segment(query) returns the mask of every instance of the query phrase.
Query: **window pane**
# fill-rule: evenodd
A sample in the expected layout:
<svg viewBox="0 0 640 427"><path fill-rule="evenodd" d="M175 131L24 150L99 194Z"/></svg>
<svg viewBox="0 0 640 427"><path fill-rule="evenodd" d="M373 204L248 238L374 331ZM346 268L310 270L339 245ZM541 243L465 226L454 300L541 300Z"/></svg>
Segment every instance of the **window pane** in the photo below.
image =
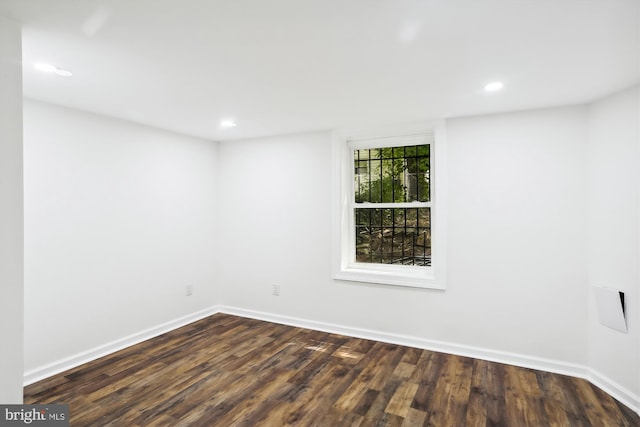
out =
<svg viewBox="0 0 640 427"><path fill-rule="evenodd" d="M394 223L393 222L393 215L394 209L381 209L382 219L382 225L385 227L392 227Z"/></svg>
<svg viewBox="0 0 640 427"><path fill-rule="evenodd" d="M428 146L418 146L419 150L414 151L415 156L405 158L405 180L407 188L407 193L408 201L430 201L430 162ZM419 151L426 155L418 155Z"/></svg>
<svg viewBox="0 0 640 427"><path fill-rule="evenodd" d="M425 202L430 200L430 148L428 144L414 146L392 147L377 149L362 149L354 151L354 194L355 202L386 203L393 203L417 201Z"/></svg>
<svg viewBox="0 0 640 427"><path fill-rule="evenodd" d="M382 192L382 203L390 203L394 202L395 186L396 182L393 169L393 163L391 159L387 159L382 161L382 174L383 178L381 182ZM399 192L402 189L398 188Z"/></svg>
<svg viewBox="0 0 640 427"><path fill-rule="evenodd" d="M431 239L430 208L405 208L383 209L355 208L356 262L373 263L430 266L431 262Z"/></svg>
<svg viewBox="0 0 640 427"><path fill-rule="evenodd" d="M386 160L388 159L392 159L393 157L393 148L389 147L387 148L382 148L381 151L381 158Z"/></svg>

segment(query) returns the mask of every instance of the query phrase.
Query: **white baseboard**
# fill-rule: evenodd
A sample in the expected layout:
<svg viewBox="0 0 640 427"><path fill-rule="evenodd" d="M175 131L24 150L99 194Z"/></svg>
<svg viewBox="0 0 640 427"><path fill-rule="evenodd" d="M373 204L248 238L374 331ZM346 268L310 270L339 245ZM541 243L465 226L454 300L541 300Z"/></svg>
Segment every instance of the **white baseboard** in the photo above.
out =
<svg viewBox="0 0 640 427"><path fill-rule="evenodd" d="M105 344L77 354L25 372L23 382L25 386L36 382L80 365L86 363L157 336L178 328L216 313L220 310L214 306L173 320Z"/></svg>
<svg viewBox="0 0 640 427"><path fill-rule="evenodd" d="M424 349L474 358L587 379L619 401L640 414L640 397L598 372L586 366L532 356L506 352L397 334L393 334L366 329L357 328L241 308L221 305L211 307L140 332L32 370L25 372L24 379L25 386L138 343L217 313L223 313L326 332Z"/></svg>
<svg viewBox="0 0 640 427"><path fill-rule="evenodd" d="M586 366L532 356L494 350L403 335L386 333L372 330L356 328L269 313L226 306L219 306L219 312L293 326L384 342L474 358L581 378L585 379L598 387L640 415L640 397L605 376Z"/></svg>
<svg viewBox="0 0 640 427"><path fill-rule="evenodd" d="M586 368L586 375L582 378L584 378L610 395L640 415L640 397L614 381L591 368Z"/></svg>

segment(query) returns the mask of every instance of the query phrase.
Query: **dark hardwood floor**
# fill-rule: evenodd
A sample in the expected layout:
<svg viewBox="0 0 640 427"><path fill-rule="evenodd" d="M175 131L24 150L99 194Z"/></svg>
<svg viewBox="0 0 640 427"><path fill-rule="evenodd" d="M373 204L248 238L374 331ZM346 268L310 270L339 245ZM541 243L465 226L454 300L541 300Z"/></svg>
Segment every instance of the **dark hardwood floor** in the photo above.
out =
<svg viewBox="0 0 640 427"><path fill-rule="evenodd" d="M640 426L639 416L596 387L581 379L463 357L281 325L217 313L210 317L31 385L25 388L25 403L69 403L72 426L329 426L572 426Z"/></svg>

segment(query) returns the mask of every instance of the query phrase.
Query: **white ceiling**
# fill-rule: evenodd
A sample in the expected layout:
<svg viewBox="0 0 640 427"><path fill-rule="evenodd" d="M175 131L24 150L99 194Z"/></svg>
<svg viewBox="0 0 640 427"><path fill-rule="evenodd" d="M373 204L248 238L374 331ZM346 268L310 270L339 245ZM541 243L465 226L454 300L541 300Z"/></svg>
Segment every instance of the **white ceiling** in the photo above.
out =
<svg viewBox="0 0 640 427"><path fill-rule="evenodd" d="M121 118L208 139L221 140L479 114L588 102L640 82L640 0L53 0L0 0L0 14L23 23L24 94L28 97ZM33 70L33 62L48 62L75 73L67 79ZM490 94L481 91L485 83L501 79L507 87L502 92ZM222 118L234 118L239 126L231 129L217 128Z"/></svg>

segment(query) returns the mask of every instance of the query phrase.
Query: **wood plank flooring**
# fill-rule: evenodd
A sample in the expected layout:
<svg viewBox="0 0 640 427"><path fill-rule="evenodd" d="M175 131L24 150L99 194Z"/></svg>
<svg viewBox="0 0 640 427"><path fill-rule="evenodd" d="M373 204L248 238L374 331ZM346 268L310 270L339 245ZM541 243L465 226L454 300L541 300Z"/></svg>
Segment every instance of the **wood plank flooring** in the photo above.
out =
<svg viewBox="0 0 640 427"><path fill-rule="evenodd" d="M65 403L70 405L71 426L252 426L433 426L437 427L456 426L640 426L638 415L596 387L581 379L463 357L281 325L217 313L210 317L31 385L25 388L25 403Z"/></svg>

